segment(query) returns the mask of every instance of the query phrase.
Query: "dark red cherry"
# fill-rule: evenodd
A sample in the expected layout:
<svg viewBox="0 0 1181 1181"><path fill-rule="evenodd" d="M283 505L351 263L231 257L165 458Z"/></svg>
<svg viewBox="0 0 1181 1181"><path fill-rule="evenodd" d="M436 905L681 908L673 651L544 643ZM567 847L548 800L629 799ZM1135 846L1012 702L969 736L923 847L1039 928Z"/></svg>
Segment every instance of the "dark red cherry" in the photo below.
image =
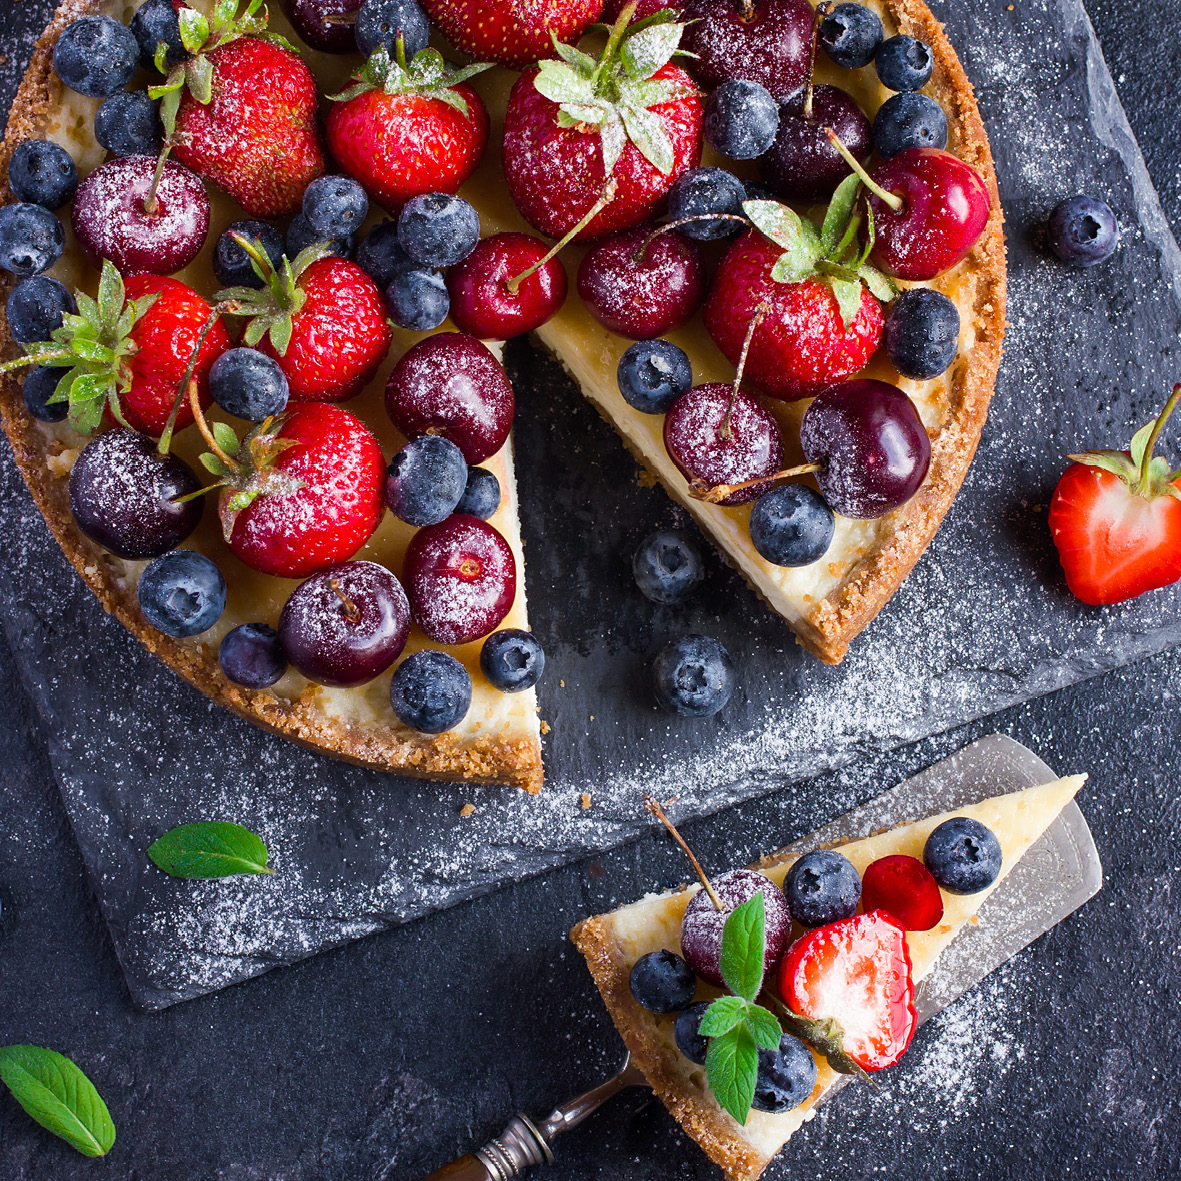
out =
<svg viewBox="0 0 1181 1181"><path fill-rule="evenodd" d="M908 931L926 931L936 926L943 919L944 905L938 883L920 859L904 855L891 855L872 862L862 876L862 904L866 913L876 909L884 910Z"/></svg>
<svg viewBox="0 0 1181 1181"><path fill-rule="evenodd" d="M712 884L724 908L718 911L704 888L691 898L683 914L681 926L681 949L683 957L698 976L717 987L725 987L720 970L721 945L725 922L731 912L759 892L764 896L765 971L769 972L781 957L789 939L792 921L786 900L781 890L769 879L756 871L741 869L724 874L714 879Z"/></svg>
<svg viewBox="0 0 1181 1181"><path fill-rule="evenodd" d="M143 273L171 274L190 263L202 249L209 228L210 204L203 182L192 172L172 160L166 161L150 210L146 208L157 161L151 156L130 156L112 159L96 168L79 185L72 209L72 225L79 243L95 258L109 258L124 275Z"/></svg>
<svg viewBox="0 0 1181 1181"><path fill-rule="evenodd" d="M330 18L343 14L351 14L361 7L362 0L283 0L282 6L298 35L309 47L323 52L340 53L353 53L357 50L353 22L335 22Z"/></svg>
<svg viewBox="0 0 1181 1181"><path fill-rule="evenodd" d="M841 181L850 174L851 168L831 144L825 129L832 128L842 142L858 160L867 159L872 145L871 124L851 94L835 86L817 85L812 88L812 106L810 114L806 111L806 89L781 103L779 126L775 141L760 162L763 179L786 201L809 203L827 200Z"/></svg>
<svg viewBox="0 0 1181 1181"><path fill-rule="evenodd" d="M686 0L680 5L683 19L689 21L682 38L682 47L697 56L696 60L689 59L688 67L710 90L733 78L761 83L778 101L786 98L806 84L814 16L809 0Z"/></svg>
<svg viewBox="0 0 1181 1181"><path fill-rule="evenodd" d="M443 644L464 644L486 636L497 628L512 606L516 592L516 567L513 552L505 539L493 526L474 516L454 514L441 523L418 530L407 547L403 572L414 621L430 640Z"/></svg>
<svg viewBox="0 0 1181 1181"><path fill-rule="evenodd" d="M752 395L740 389L731 402L732 388L727 384L711 383L692 388L673 403L665 417L664 440L667 452L688 480L702 480L708 486L739 483L776 473L783 467L783 443L777 422ZM771 487L770 483L759 483L733 493L718 503L732 506L754 501Z"/></svg>
<svg viewBox="0 0 1181 1181"><path fill-rule="evenodd" d="M912 147L901 151L877 167L871 177L876 185L901 201L897 210L877 195L870 194L876 237L871 259L886 272L908 281L926 281L954 267L968 254L985 229L992 204L987 187L974 168L942 149Z"/></svg>
<svg viewBox="0 0 1181 1181"><path fill-rule="evenodd" d="M830 387L815 397L801 418L800 441L807 462L822 464L816 476L822 495L835 512L853 519L874 519L900 506L913 496L925 478L930 462L930 439L912 402L900 388L876 379L859 379Z"/></svg>
<svg viewBox="0 0 1181 1181"><path fill-rule="evenodd" d="M492 352L475 336L452 332L435 334L417 343L403 356L390 375L385 392L386 408L392 422L409 439L430 433L442 435L458 445L469 465L477 465L499 451L509 434L516 409L512 385Z"/></svg>
<svg viewBox="0 0 1181 1181"><path fill-rule="evenodd" d="M706 285L705 269L698 245L673 230L652 236L653 226L640 226L611 235L591 248L578 267L577 290L587 308L606 328L623 336L639 340L653 339L681 326L689 320L704 300Z"/></svg>
<svg viewBox="0 0 1181 1181"><path fill-rule="evenodd" d="M505 232L481 239L467 257L450 269L447 280L451 303L450 314L457 327L477 338L502 340L533 331L557 313L566 298L568 285L565 269L560 259L554 257L511 289L509 282L526 272L548 253L549 247L544 242L523 233Z"/></svg>

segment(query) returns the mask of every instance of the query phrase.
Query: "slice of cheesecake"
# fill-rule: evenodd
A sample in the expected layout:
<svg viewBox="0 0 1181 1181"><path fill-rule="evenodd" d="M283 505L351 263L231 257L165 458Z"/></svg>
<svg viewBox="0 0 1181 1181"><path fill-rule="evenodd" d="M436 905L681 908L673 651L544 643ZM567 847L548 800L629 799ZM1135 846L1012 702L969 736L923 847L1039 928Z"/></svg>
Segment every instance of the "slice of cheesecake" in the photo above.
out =
<svg viewBox="0 0 1181 1181"><path fill-rule="evenodd" d="M673 1016L658 1016L639 1006L628 987L631 968L644 953L666 949L680 952L680 920L690 898L701 888L696 885L646 899L582 921L571 932L572 940L586 958L593 978L633 1059L671 1113L731 1181L754 1181L796 1130L814 1114L817 1104L842 1078L818 1057L818 1076L812 1095L798 1108L780 1115L752 1111L743 1126L718 1105L706 1083L705 1070L680 1054L673 1037ZM916 984L929 973L942 953L1026 852L1039 839L1080 788L1086 776L1074 776L1044 785L996 797L839 846L861 874L872 861L896 853L920 858L928 835L937 825L954 816L974 817L993 831L1001 845L1004 860L996 883L978 894L958 896L944 893L944 919L929 932L907 932L906 940ZM799 852L769 856L756 867L780 887L791 864L799 857ZM698 999L717 993L703 986Z"/></svg>

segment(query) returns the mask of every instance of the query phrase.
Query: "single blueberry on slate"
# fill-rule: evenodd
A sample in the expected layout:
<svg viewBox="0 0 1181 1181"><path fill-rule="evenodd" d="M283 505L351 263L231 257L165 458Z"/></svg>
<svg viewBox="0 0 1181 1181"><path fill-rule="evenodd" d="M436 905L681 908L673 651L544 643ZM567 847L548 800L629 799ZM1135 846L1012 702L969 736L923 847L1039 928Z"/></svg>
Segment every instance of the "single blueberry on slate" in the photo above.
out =
<svg viewBox="0 0 1181 1181"><path fill-rule="evenodd" d="M165 64L167 70L189 57L181 38L178 14L171 0L146 0L131 20L130 27L139 47L141 65L154 70L157 47L162 42L168 47Z"/></svg>
<svg viewBox="0 0 1181 1181"><path fill-rule="evenodd" d="M467 483L464 492L455 508L456 512L478 517L484 520L490 519L499 508L501 501L501 490L499 481L493 472L481 467L470 467L468 473Z"/></svg>
<svg viewBox="0 0 1181 1181"><path fill-rule="evenodd" d="M395 669L390 688L391 704L395 714L405 725L421 733L441 733L456 726L466 714L471 702L472 688L470 677L463 665L450 654L434 650L424 650L411 654Z"/></svg>
<svg viewBox="0 0 1181 1181"><path fill-rule="evenodd" d="M633 997L644 1008L654 1013L667 1014L680 1011L693 1002L697 985L696 976L684 959L668 950L644 954L637 960L630 973L629 984Z"/></svg>
<svg viewBox="0 0 1181 1181"><path fill-rule="evenodd" d="M682 603L705 578L705 569L700 549L688 535L676 530L659 530L648 535L637 548L633 557L633 573L638 587L647 598L660 604L671 605Z"/></svg>
<svg viewBox="0 0 1181 1181"><path fill-rule="evenodd" d="M704 1066L710 1040L700 1035L699 1030L701 1022L711 1002L704 1001L694 1003L678 1013L674 1026L674 1040L681 1053L693 1063Z"/></svg>
<svg viewBox="0 0 1181 1181"><path fill-rule="evenodd" d="M437 524L452 514L466 487L468 467L462 452L456 444L441 436L425 435L409 442L392 457L385 477L385 501L392 513L406 523L419 527Z"/></svg>
<svg viewBox="0 0 1181 1181"><path fill-rule="evenodd" d="M161 151L163 134L157 104L143 91L119 91L104 100L95 115L94 132L96 140L104 147L118 156L143 155L156 155Z"/></svg>
<svg viewBox="0 0 1181 1181"><path fill-rule="evenodd" d="M259 241L265 254L276 268L280 265L284 252L283 238L275 227L263 221L252 219L245 219L234 223L218 237L213 253L212 263L215 276L224 287L243 286L260 289L264 286L264 280L256 274L245 250L231 235L237 235L251 242Z"/></svg>
<svg viewBox="0 0 1181 1181"><path fill-rule="evenodd" d="M50 423L63 421L68 415L68 401L50 402L67 370L59 367L37 366L30 370L24 379L22 390L24 404L30 415L39 421Z"/></svg>
<svg viewBox="0 0 1181 1181"><path fill-rule="evenodd" d="M732 661L725 647L714 638L695 633L670 641L658 652L652 667L655 694L658 705L665 710L684 716L710 716L720 711L732 695L734 679Z"/></svg>
<svg viewBox="0 0 1181 1181"><path fill-rule="evenodd" d="M368 199L362 186L352 177L337 175L327 175L316 178L308 186L303 196L302 213L314 232L324 241L355 235L364 221L368 211Z"/></svg>
<svg viewBox="0 0 1181 1181"><path fill-rule="evenodd" d="M440 268L456 265L470 254L479 240L480 232L479 217L474 207L461 197L445 193L426 193L411 198L402 209L397 222L398 239L406 253L418 263L428 267Z"/></svg>
<svg viewBox="0 0 1181 1181"><path fill-rule="evenodd" d="M289 396L288 382L278 363L269 356L249 347L239 347L228 350L217 358L209 372L209 389L216 403L229 414L253 422L263 422L266 418L279 414L286 408Z"/></svg>
<svg viewBox="0 0 1181 1181"><path fill-rule="evenodd" d="M822 20L819 31L819 42L831 60L839 67L854 69L864 67L873 59L884 36L884 28L878 15L859 3L840 3Z"/></svg>
<svg viewBox="0 0 1181 1181"><path fill-rule="evenodd" d="M861 879L856 869L848 859L835 850L818 850L804 855L791 866L784 880L783 889L793 920L806 927L817 927L852 916L856 911L861 895Z"/></svg>
<svg viewBox="0 0 1181 1181"><path fill-rule="evenodd" d="M67 25L53 51L53 66L63 84L79 93L91 97L105 97L125 87L131 80L139 64L140 48L135 34L128 28L107 16L88 16Z"/></svg>
<svg viewBox="0 0 1181 1181"><path fill-rule="evenodd" d="M42 206L52 210L67 204L73 197L78 185L77 168L71 156L59 145L48 140L28 139L18 145L11 158L8 171L9 187L18 200Z"/></svg>
<svg viewBox="0 0 1181 1181"><path fill-rule="evenodd" d="M312 245L326 242L329 248L329 254L348 259L355 246L355 233L326 240L323 235L317 232L302 212L294 217L289 224L286 234L286 245L285 252L289 258L293 259L306 248Z"/></svg>
<svg viewBox="0 0 1181 1181"><path fill-rule="evenodd" d="M827 552L835 530L835 516L821 495L806 484L790 483L771 488L756 501L749 519L749 532L756 551L771 564L784 567L806 566L818 560Z"/></svg>
<svg viewBox="0 0 1181 1181"><path fill-rule="evenodd" d="M669 191L668 204L670 221L720 214L742 215L742 204L746 197L746 191L742 182L731 173L721 168L706 166L687 171L680 176ZM718 218L709 220L691 221L677 227L678 231L688 237L700 240L715 240L733 236L743 229L739 222Z"/></svg>
<svg viewBox="0 0 1181 1181"><path fill-rule="evenodd" d="M955 304L946 296L930 288L916 287L905 290L887 307L883 333L883 344L889 360L902 375L919 380L929 379L946 371L957 355L960 326L960 316Z"/></svg>
<svg viewBox="0 0 1181 1181"><path fill-rule="evenodd" d="M796 1108L810 1096L815 1085L818 1068L813 1054L799 1039L788 1033L783 1033L777 1050L758 1049L758 1067L752 1107L756 1110L771 1113L782 1113Z"/></svg>
<svg viewBox="0 0 1181 1181"><path fill-rule="evenodd" d="M22 344L49 340L56 329L62 326L64 314L77 314L77 305L73 295L59 280L43 275L36 275L23 280L14 287L6 302L6 315L10 333L15 341Z"/></svg>
<svg viewBox="0 0 1181 1181"><path fill-rule="evenodd" d="M386 291L395 277L404 270L415 269L416 264L405 251L398 240L397 223L385 220L372 228L356 248L355 261L374 281L380 290Z"/></svg>
<svg viewBox="0 0 1181 1181"><path fill-rule="evenodd" d="M1113 211L1103 200L1086 195L1080 195L1065 200L1055 207L1051 214L1047 229L1049 245L1060 260L1076 266L1089 267L1105 261L1117 248L1119 237L1119 227Z"/></svg>
<svg viewBox="0 0 1181 1181"><path fill-rule="evenodd" d="M930 47L920 40L901 34L882 41L874 56L875 69L882 84L889 89L900 92L918 90L929 81L933 71L934 60Z"/></svg>
<svg viewBox="0 0 1181 1181"><path fill-rule="evenodd" d="M663 339L634 342L622 355L617 370L617 379L621 394L629 405L643 413L662 414L692 385L692 368L687 354L677 346Z"/></svg>
<svg viewBox="0 0 1181 1181"><path fill-rule="evenodd" d="M774 142L779 122L779 106L766 88L755 82L734 78L722 84L710 96L706 103L703 128L705 138L718 153L733 159L754 159L766 152Z"/></svg>
<svg viewBox="0 0 1181 1181"><path fill-rule="evenodd" d="M442 324L450 312L450 296L442 273L438 270L421 267L412 267L397 272L385 290L385 305L390 318L400 327L414 331L428 331Z"/></svg>
<svg viewBox="0 0 1181 1181"><path fill-rule="evenodd" d="M229 680L244 687L258 689L272 685L285 674L288 662L277 632L273 627L263 623L247 623L234 628L225 635L219 647L218 658L221 669Z"/></svg>
<svg viewBox="0 0 1181 1181"><path fill-rule="evenodd" d="M384 45L392 58L396 60L396 43L398 32L402 34L407 63L428 44L430 28L428 20L422 8L413 0L366 0L358 10L354 31L359 52L367 59L379 45Z"/></svg>
<svg viewBox="0 0 1181 1181"><path fill-rule="evenodd" d="M63 252L65 239L62 225L53 213L40 205L28 203L15 203L0 208L0 267L13 274L24 277L39 274L57 262Z"/></svg>
<svg viewBox="0 0 1181 1181"><path fill-rule="evenodd" d="M940 105L928 96L913 91L893 94L880 108L874 118L872 132L874 147L882 158L889 158L910 147L945 149L948 141L948 127L946 117Z"/></svg>
<svg viewBox="0 0 1181 1181"><path fill-rule="evenodd" d="M518 629L508 628L493 633L485 640L481 649L480 666L485 676L496 689L507 693L523 691L534 686L543 674L545 665L545 653L540 643L532 633Z"/></svg>
<svg viewBox="0 0 1181 1181"><path fill-rule="evenodd" d="M962 895L980 892L990 886L998 877L1002 864L1002 850L994 833L979 821L966 817L953 817L936 827L928 837L923 850L923 862L938 884L950 893Z"/></svg>
<svg viewBox="0 0 1181 1181"><path fill-rule="evenodd" d="M206 631L216 623L224 611L227 591L225 580L212 560L198 552L190 550L175 550L153 560L141 574L137 590L140 609L149 624L166 635L178 638L192 637Z"/></svg>

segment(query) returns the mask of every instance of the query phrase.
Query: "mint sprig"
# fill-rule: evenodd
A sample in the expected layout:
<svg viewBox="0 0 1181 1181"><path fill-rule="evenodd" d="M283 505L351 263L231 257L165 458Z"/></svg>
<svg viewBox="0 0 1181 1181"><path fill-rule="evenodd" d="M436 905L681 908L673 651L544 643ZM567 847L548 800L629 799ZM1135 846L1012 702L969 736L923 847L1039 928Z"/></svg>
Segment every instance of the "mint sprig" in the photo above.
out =
<svg viewBox="0 0 1181 1181"><path fill-rule="evenodd" d="M245 827L230 822L199 822L176 827L155 841L146 851L156 865L171 876L190 879L219 878L241 874L271 874L275 872L267 866L268 850L261 838Z"/></svg>

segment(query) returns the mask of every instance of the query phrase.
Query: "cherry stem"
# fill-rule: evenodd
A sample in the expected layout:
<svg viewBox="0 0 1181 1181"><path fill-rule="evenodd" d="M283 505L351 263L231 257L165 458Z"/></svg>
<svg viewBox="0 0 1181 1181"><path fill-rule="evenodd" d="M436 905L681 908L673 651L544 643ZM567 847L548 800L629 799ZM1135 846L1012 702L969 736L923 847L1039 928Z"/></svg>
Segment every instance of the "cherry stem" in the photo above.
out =
<svg viewBox="0 0 1181 1181"><path fill-rule="evenodd" d="M676 828L667 817L660 803L652 795L644 794L643 801L646 809L662 823L687 856L701 882L704 890L717 912L724 912L726 908L715 888L690 848Z"/></svg>
<svg viewBox="0 0 1181 1181"><path fill-rule="evenodd" d="M756 16L753 0L740 0L739 5L739 18L748 23L752 21Z"/></svg>
<svg viewBox="0 0 1181 1181"><path fill-rule="evenodd" d="M159 454L163 456L169 453L177 419L181 406L188 395L200 353L211 330L224 311L231 311L236 304L229 303L218 305L212 308L197 337L178 387L166 426L160 437L157 449ZM232 460L230 466L236 468Z"/></svg>
<svg viewBox="0 0 1181 1181"><path fill-rule="evenodd" d="M746 226L752 225L748 218L738 214L716 213L708 213L688 216L669 222L657 227L641 244L632 257L637 266L643 263L644 256L652 242L660 235L670 230L674 230L682 225L696 222L725 220L734 221Z"/></svg>
<svg viewBox="0 0 1181 1181"><path fill-rule="evenodd" d="M521 283L539 270L560 253L615 197L618 190L618 181L612 176L607 182L600 196L579 222L543 256L523 272L507 280L505 285L510 295L516 296Z"/></svg>
<svg viewBox="0 0 1181 1181"><path fill-rule="evenodd" d="M813 117L814 75L818 37L821 24L831 7L830 3L824 2L817 6L812 25L807 72L807 79L803 109L803 120L810 122Z"/></svg>
<svg viewBox="0 0 1181 1181"><path fill-rule="evenodd" d="M1177 383L1174 387L1171 395L1162 411L1156 420L1148 439L1143 454L1137 492L1143 495L1150 487L1150 471L1153 452L1160 435L1169 418L1181 399L1181 383Z"/></svg>
<svg viewBox="0 0 1181 1181"><path fill-rule="evenodd" d="M360 612L356 605L344 592L338 579L334 577L329 580L329 587L336 593L344 607L344 614L349 621L355 623L360 617Z"/></svg>
<svg viewBox="0 0 1181 1181"><path fill-rule="evenodd" d="M874 181L860 163L842 142L831 127L825 126L823 130L835 150L842 156L868 189L896 213L902 212L905 202L901 197L884 189Z"/></svg>
<svg viewBox="0 0 1181 1181"><path fill-rule="evenodd" d="M771 310L767 303L760 303L755 310L755 314L748 325L730 394L725 414L717 430L717 438L728 441L732 438L731 415L737 398L754 333L766 314Z"/></svg>
<svg viewBox="0 0 1181 1181"><path fill-rule="evenodd" d="M157 199L157 190L161 180L164 168L173 146L170 138L165 143L156 163L155 169L151 183L143 204L144 212L149 215L154 215L158 212L159 206Z"/></svg>
<svg viewBox="0 0 1181 1181"><path fill-rule="evenodd" d="M355 24L357 19L357 12L355 10L348 12L339 12L326 14L323 19L325 24L336 26L350 26Z"/></svg>
<svg viewBox="0 0 1181 1181"><path fill-rule="evenodd" d="M709 503L720 503L736 493L754 486L789 479L819 471L823 465L819 463L806 463L771 474L732 484L708 485L705 481L698 479L691 481L689 485L689 493L692 498Z"/></svg>
<svg viewBox="0 0 1181 1181"><path fill-rule="evenodd" d="M240 465L221 448L208 424L201 409L197 381L191 377L188 382L188 392L189 404L196 423L205 441L215 456L230 470L235 472L240 470Z"/></svg>

